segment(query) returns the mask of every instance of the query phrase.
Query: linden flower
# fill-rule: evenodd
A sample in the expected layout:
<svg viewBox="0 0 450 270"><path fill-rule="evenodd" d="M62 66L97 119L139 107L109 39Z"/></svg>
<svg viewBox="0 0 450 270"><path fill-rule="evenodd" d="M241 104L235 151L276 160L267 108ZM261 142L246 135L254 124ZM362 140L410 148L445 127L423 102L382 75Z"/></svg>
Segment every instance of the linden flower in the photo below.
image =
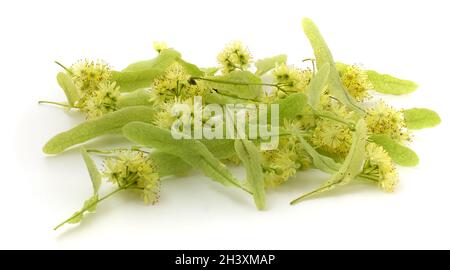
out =
<svg viewBox="0 0 450 270"><path fill-rule="evenodd" d="M312 144L318 147L327 152L341 156L345 156L348 152L351 144L352 138L352 134L350 129L346 125L330 120L326 119L322 119L317 122L317 125L313 132L311 140Z"/></svg>
<svg viewBox="0 0 450 270"><path fill-rule="evenodd" d="M312 74L310 70L302 70L292 67L290 67L285 64L280 64L271 72L274 77L274 82L280 85L282 91L278 91L277 94L281 99L287 94L283 92L305 92L306 88L311 80Z"/></svg>
<svg viewBox="0 0 450 270"><path fill-rule="evenodd" d="M188 117L192 119L194 117L193 112L194 114L194 107L192 99L181 100L181 99L177 97L172 101L165 103L160 106L160 109L156 115L155 124L157 126L161 128L167 129L171 129L173 122L177 119L179 119L184 116L182 113L177 114L179 115L174 115L173 110L174 106L179 105L188 105L191 113Z"/></svg>
<svg viewBox="0 0 450 270"><path fill-rule="evenodd" d="M248 68L252 57L247 47L246 47L239 41L234 41L226 46L223 50L217 57L217 59L222 68L222 73L226 74L236 69L244 70Z"/></svg>
<svg viewBox="0 0 450 270"><path fill-rule="evenodd" d="M116 82L103 81L105 82L100 82L97 90L91 93L91 94L87 99L84 106L80 109L87 113L87 119L92 119L96 118L113 111L117 110L117 101L120 95L120 87L116 85Z"/></svg>
<svg viewBox="0 0 450 270"><path fill-rule="evenodd" d="M89 92L93 91L97 89L100 82L106 81L110 79L112 75L110 66L103 61L100 60L96 62L88 60L81 60L72 65L70 69L74 82L81 92Z"/></svg>
<svg viewBox="0 0 450 270"><path fill-rule="evenodd" d="M156 77L153 83L150 100L157 106L162 105L165 103L173 101L177 98L186 99L195 96L201 96L206 89L202 83L191 84L190 80L190 76L185 70L179 63L174 63L160 76Z"/></svg>
<svg viewBox="0 0 450 270"><path fill-rule="evenodd" d="M352 131L346 124L342 123L329 119L320 119L316 121L316 126L313 132L311 139L311 143L322 150L340 157L344 157L348 152L350 148L352 141ZM349 111L343 106L332 104L330 109L338 116L345 120L352 120L355 116L353 112Z"/></svg>
<svg viewBox="0 0 450 270"><path fill-rule="evenodd" d="M140 151L130 151L120 151L117 156L107 158L104 163L104 176L111 182L121 187L138 191L146 204L153 204L157 202L159 198L160 184L160 179L155 165L148 155Z"/></svg>
<svg viewBox="0 0 450 270"><path fill-rule="evenodd" d="M355 65L349 66L351 65L346 65L341 68L340 72L340 77L343 84L347 89L352 96L358 101L362 101L371 97L367 91L373 88L373 86L368 77L366 72L357 66Z"/></svg>
<svg viewBox="0 0 450 270"><path fill-rule="evenodd" d="M165 42L155 41L153 43L153 48L159 53L164 50L169 48L168 47L168 46Z"/></svg>
<svg viewBox="0 0 450 270"><path fill-rule="evenodd" d="M369 108L365 117L366 123L367 123L368 131L377 134L385 134L391 137L392 139L397 141L410 140L410 135L407 129L405 121L402 112L398 111L391 107L387 105L382 101L380 101L373 108Z"/></svg>
<svg viewBox="0 0 450 270"><path fill-rule="evenodd" d="M300 143L292 136L280 138L278 149L264 151L262 152L264 177L265 183L267 187L272 187L277 186L285 182L300 169L305 168L309 165L310 161Z"/></svg>
<svg viewBox="0 0 450 270"><path fill-rule="evenodd" d="M378 186L383 190L387 192L393 192L398 183L398 174L392 160L389 156L387 152L380 146L374 143L368 143L366 146L367 160L364 166L363 173L375 178L378 179Z"/></svg>

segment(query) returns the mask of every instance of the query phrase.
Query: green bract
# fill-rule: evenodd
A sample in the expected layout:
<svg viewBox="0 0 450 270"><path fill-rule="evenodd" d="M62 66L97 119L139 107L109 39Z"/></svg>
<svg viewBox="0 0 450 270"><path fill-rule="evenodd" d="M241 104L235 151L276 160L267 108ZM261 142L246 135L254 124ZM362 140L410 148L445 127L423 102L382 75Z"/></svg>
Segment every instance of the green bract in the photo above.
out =
<svg viewBox="0 0 450 270"><path fill-rule="evenodd" d="M328 85L328 79L330 71L330 65L329 63L325 63L317 72L308 86L307 91L308 97L308 101L312 108L317 109L319 109L318 108L320 104L320 99L326 89Z"/></svg>
<svg viewBox="0 0 450 270"><path fill-rule="evenodd" d="M113 80L117 82L122 92L128 92L133 91L140 88L149 87L155 78L160 75L164 73L165 70L160 68L151 68L135 71L120 71L122 72L117 71L113 72L112 75Z"/></svg>
<svg viewBox="0 0 450 270"><path fill-rule="evenodd" d="M90 178L92 182L93 187L94 195L97 195L101 185L101 178L102 178L101 174L97 168L94 161L92 159L84 148L82 148L81 153L84 161L88 170Z"/></svg>
<svg viewBox="0 0 450 270"><path fill-rule="evenodd" d="M388 153L393 160L395 162L400 165L405 166L416 166L419 162L419 158L415 152L409 148L396 142L386 135L371 135L370 138L372 140L377 144L383 147Z"/></svg>
<svg viewBox="0 0 450 270"><path fill-rule="evenodd" d="M166 50L162 50L158 56L152 59L143 61L136 62L129 65L124 69L123 68L122 72L136 72L151 69L160 69L164 70L182 56L181 55L180 53L172 49L164 49Z"/></svg>
<svg viewBox="0 0 450 270"><path fill-rule="evenodd" d="M410 129L419 129L433 127L439 124L440 124L441 120L438 114L435 112L429 109L423 108L411 108L413 109L408 109L403 111L403 113L407 127Z"/></svg>
<svg viewBox="0 0 450 270"><path fill-rule="evenodd" d="M265 195L264 182L263 171L261 166L262 162L262 158L259 152L257 147L251 142L247 140L235 140L235 146L236 152L246 169L246 178L248 185L253 193L254 200L256 205L259 210L265 209Z"/></svg>
<svg viewBox="0 0 450 270"><path fill-rule="evenodd" d="M261 79L257 76L250 72L246 71L233 71L228 74L220 76L208 76L203 79L204 83L208 86L218 91L219 93L234 97L253 100L259 98L262 92Z"/></svg>
<svg viewBox="0 0 450 270"><path fill-rule="evenodd" d="M172 175L185 175L191 170L192 166L191 166L175 155L164 153L165 152L156 151L151 154L151 157L157 166L160 177Z"/></svg>
<svg viewBox="0 0 450 270"><path fill-rule="evenodd" d="M296 93L291 95L286 98L279 101L279 115L280 123L282 123L286 120L292 120L303 114L307 105L307 99L308 99L304 94L300 93Z"/></svg>
<svg viewBox="0 0 450 270"><path fill-rule="evenodd" d="M86 121L75 127L67 131L61 133L55 136L47 142L47 144L43 147L43 151L47 154L57 154L65 150L70 147L87 141L102 135L115 132L128 123L135 121L150 122L154 119L154 110L148 107L138 106L133 106L106 115L100 118Z"/></svg>
<svg viewBox="0 0 450 270"><path fill-rule="evenodd" d="M287 55L282 54L280 55L279 55L267 58L261 59L255 62L255 66L257 69L255 73L255 75L256 75L260 76L265 74L269 71L276 67L277 65L281 64L286 63L287 59Z"/></svg>
<svg viewBox="0 0 450 270"><path fill-rule="evenodd" d="M243 189L242 186L227 169L225 165L215 158L213 154L200 141L194 140L178 140L173 138L170 132L152 125L140 122L133 122L124 126L122 130L125 137L131 141L136 143L157 149L160 151L177 156L192 166L200 169L214 180L225 185L233 185Z"/></svg>
<svg viewBox="0 0 450 270"><path fill-rule="evenodd" d="M372 70L368 70L367 73L369 79L373 86L373 89L380 93L398 95L407 94L413 92L418 88L417 84L411 81L402 79L396 78L390 75L385 74L381 74L377 72Z"/></svg>
<svg viewBox="0 0 450 270"><path fill-rule="evenodd" d="M319 71L323 65L329 65L328 85L328 89L331 95L335 96L340 101L346 105L353 110L359 113L363 112L363 110L353 97L352 97L344 87L339 77L339 74L337 69L332 55L325 41L317 27L310 19L306 18L302 21L304 31L310 42L313 48L317 63Z"/></svg>
<svg viewBox="0 0 450 270"><path fill-rule="evenodd" d="M364 163L366 158L365 153L365 146L367 138L367 128L364 121L362 119L357 123L355 132L353 135L352 144L349 152L347 156L342 165L337 172L335 172L327 182L317 189L299 197L291 202L291 204L297 203L306 198L317 194L318 193L330 190L334 188L339 185L344 185L349 183L359 175L362 171ZM324 160L317 163L321 166L336 166L328 160Z"/></svg>
<svg viewBox="0 0 450 270"><path fill-rule="evenodd" d="M57 75L57 81L60 87L63 89L67 99L69 105L73 106L79 99L78 91L73 81L70 77L70 76L65 73L61 72L60 71Z"/></svg>
<svg viewBox="0 0 450 270"><path fill-rule="evenodd" d="M85 149L83 148L81 151L82 156L90 176L93 188L93 195L88 199L84 203L82 209L76 212L70 217L62 223L55 227L55 231L57 229L66 223L72 223L72 224L81 222L86 212L93 212L96 210L97 204L99 200L99 196L98 193L101 185L102 177L94 162Z"/></svg>

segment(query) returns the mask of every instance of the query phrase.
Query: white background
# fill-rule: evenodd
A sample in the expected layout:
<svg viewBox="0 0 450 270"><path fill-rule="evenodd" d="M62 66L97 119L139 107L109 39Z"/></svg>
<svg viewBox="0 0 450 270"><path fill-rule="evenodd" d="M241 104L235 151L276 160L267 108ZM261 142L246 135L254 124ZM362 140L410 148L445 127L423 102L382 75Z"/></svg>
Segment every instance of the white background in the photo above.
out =
<svg viewBox="0 0 450 270"><path fill-rule="evenodd" d="M1 109L0 248L135 248L158 249L245 249L410 248L450 248L450 229L449 125L449 43L448 30L450 18L446 1L176 1L0 1L0 79ZM41 151L42 146L52 135L76 125L82 118L54 107L36 105L39 99L63 100L63 94L57 86L55 76L59 69L52 61L57 60L68 65L81 58L104 59L119 69L134 61L153 57L152 40L163 40L184 54L184 58L201 66L214 66L216 54L231 40L240 39L249 46L255 58L287 52L290 64L299 64L303 58L312 57L312 52L301 28L301 19L306 15L317 23L328 42L337 60L349 63L362 63L365 67L415 80L420 84L419 90L411 95L387 99L398 107L429 107L439 112L443 121L439 127L416 132L412 147L422 158L418 168L400 168L401 183L395 194L386 194L369 185L353 185L291 207L287 202L317 185L327 177L314 172L300 173L285 186L269 192L267 211L256 212L250 198L236 190L222 187L199 175L165 181L162 188L161 201L155 206L145 206L132 196L122 194L102 204L95 215L91 215L79 226L68 226L55 233L51 228L78 208L91 191L88 175L77 151L71 151L56 157L46 157ZM98 146L120 142L116 137L89 145Z"/></svg>

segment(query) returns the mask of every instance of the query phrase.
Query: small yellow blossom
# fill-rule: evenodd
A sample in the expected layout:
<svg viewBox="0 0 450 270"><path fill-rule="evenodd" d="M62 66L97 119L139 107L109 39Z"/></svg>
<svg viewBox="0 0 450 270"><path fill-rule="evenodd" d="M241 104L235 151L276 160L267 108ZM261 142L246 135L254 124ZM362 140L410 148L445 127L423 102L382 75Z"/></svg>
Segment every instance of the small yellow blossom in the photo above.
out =
<svg viewBox="0 0 450 270"><path fill-rule="evenodd" d="M178 63L174 63L160 76L155 79L152 86L151 96L150 100L157 106L164 105L165 103L175 101L177 98L181 99L185 99L196 96L202 96L206 88L201 82L193 84L190 80L190 76L185 70L182 65Z"/></svg>
<svg viewBox="0 0 450 270"><path fill-rule="evenodd" d="M277 95L281 98L288 93L285 92L305 92L306 88L310 81L312 76L312 72L308 69L304 70L298 69L294 67L288 66L285 64L281 64L274 69L272 73L274 77L274 83L279 84L282 91L278 91Z"/></svg>
<svg viewBox="0 0 450 270"><path fill-rule="evenodd" d="M410 140L411 138L406 126L405 120L401 111L398 111L391 107L387 105L382 101L379 101L373 108L369 108L365 117L369 132L377 134L385 134L389 136L394 140L399 141Z"/></svg>
<svg viewBox="0 0 450 270"><path fill-rule="evenodd" d="M159 53L164 50L167 49L168 49L168 44L167 46L166 42L160 41L154 41L153 44L153 48Z"/></svg>
<svg viewBox="0 0 450 270"><path fill-rule="evenodd" d="M362 101L370 98L368 91L373 88L372 84L369 79L366 72L359 67L355 65L344 65L340 71L340 77L343 84L350 94L358 101Z"/></svg>
<svg viewBox="0 0 450 270"><path fill-rule="evenodd" d="M166 129L171 129L171 127L173 123L176 119L180 119L182 117L189 117L191 123L193 124L194 111L193 98L182 100L179 98L175 98L175 99L169 102L162 104L159 111L157 113L154 124L159 127ZM173 107L177 105L185 105L189 106L190 112L191 113L189 116L181 115L183 114L174 115L173 111Z"/></svg>
<svg viewBox="0 0 450 270"><path fill-rule="evenodd" d="M93 119L101 116L107 113L117 110L117 101L120 95L119 85L118 87L115 82L104 81L99 83L98 89L90 94L86 99L85 106L79 109L87 114L87 119Z"/></svg>
<svg viewBox="0 0 450 270"><path fill-rule="evenodd" d="M226 74L236 69L245 70L247 69L252 59L252 57L247 47L246 47L239 41L234 41L226 46L224 50L216 57L222 69L222 73Z"/></svg>
<svg viewBox="0 0 450 270"><path fill-rule="evenodd" d="M339 157L345 157L349 151L352 141L352 132L348 125L336 121L331 119L324 118L316 120L316 126L313 131L311 139L311 143L322 150L331 154L336 155ZM333 103L330 105L331 110L336 116L341 118L346 121L350 121L354 119L355 115L352 111L349 111L346 107Z"/></svg>
<svg viewBox="0 0 450 270"><path fill-rule="evenodd" d="M89 60L81 60L72 65L70 69L74 82L81 92L88 92L95 91L98 87L101 82L106 81L110 79L112 75L110 66L102 60L96 62Z"/></svg>
<svg viewBox="0 0 450 270"><path fill-rule="evenodd" d="M278 149L262 151L263 163L263 168L265 179L265 183L267 187L272 187L277 186L285 182L299 170L307 168L310 164L310 160L306 152L304 151L302 146L296 138L292 136L286 136L280 138Z"/></svg>
<svg viewBox="0 0 450 270"><path fill-rule="evenodd" d="M140 194L146 204L150 203L153 204L157 202L159 198L160 184L160 178L157 172L156 166L147 154L140 151L131 151L120 151L118 155L106 159L104 163L104 176L111 182L118 185L120 187L125 187L128 189L137 190Z"/></svg>
<svg viewBox="0 0 450 270"><path fill-rule="evenodd" d="M367 160L363 172L364 173L370 176L378 178L378 186L383 190L387 192L393 192L398 183L398 174L392 160L389 156L387 152L380 146L374 143L368 143L366 146Z"/></svg>

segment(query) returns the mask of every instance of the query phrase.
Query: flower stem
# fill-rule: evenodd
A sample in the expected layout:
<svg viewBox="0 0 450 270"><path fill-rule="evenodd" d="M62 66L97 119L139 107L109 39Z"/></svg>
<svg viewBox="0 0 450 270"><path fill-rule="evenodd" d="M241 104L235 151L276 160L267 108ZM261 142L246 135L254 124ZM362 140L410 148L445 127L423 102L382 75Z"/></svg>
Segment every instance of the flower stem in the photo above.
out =
<svg viewBox="0 0 450 270"><path fill-rule="evenodd" d="M307 193L290 202L290 205L293 205L298 203L302 200L306 198L316 194L330 188L336 184L337 183L331 183L317 189Z"/></svg>
<svg viewBox="0 0 450 270"><path fill-rule="evenodd" d="M103 154L107 155L109 154L113 154L118 151L130 151L141 152L146 154L150 154L150 152L142 150L135 148L115 148L117 149L107 150L92 149L88 149L85 151L92 153Z"/></svg>
<svg viewBox="0 0 450 270"><path fill-rule="evenodd" d="M68 108L75 108L73 107L68 104L62 102L46 101L39 101L38 104L48 104L55 105Z"/></svg>
<svg viewBox="0 0 450 270"><path fill-rule="evenodd" d="M354 130L354 124L340 117L329 114L324 114L316 111L311 115L319 116L317 117L325 118L339 122L348 126L350 129Z"/></svg>
<svg viewBox="0 0 450 270"><path fill-rule="evenodd" d="M191 79L196 80L201 80L205 81L221 83L225 84L242 85L252 85L267 86L279 88L279 84L261 83L242 82L234 81L230 81L218 79L212 79L200 77L191 77Z"/></svg>
<svg viewBox="0 0 450 270"><path fill-rule="evenodd" d="M57 61L55 61L56 64L61 67L70 74L73 75L72 71L68 68L64 66L64 65Z"/></svg>
<svg viewBox="0 0 450 270"><path fill-rule="evenodd" d="M303 59L302 62L311 61L312 65L312 69L314 75L316 71L316 67L315 60L314 58L305 58L307 59Z"/></svg>
<svg viewBox="0 0 450 270"><path fill-rule="evenodd" d="M135 181L131 181L133 182L128 183L124 186L118 188L104 196L93 202L85 206L79 211L58 225L53 229L56 230L63 226L65 224L69 222L73 219L81 215L82 215L92 207L121 191L126 189L130 186L135 183Z"/></svg>

